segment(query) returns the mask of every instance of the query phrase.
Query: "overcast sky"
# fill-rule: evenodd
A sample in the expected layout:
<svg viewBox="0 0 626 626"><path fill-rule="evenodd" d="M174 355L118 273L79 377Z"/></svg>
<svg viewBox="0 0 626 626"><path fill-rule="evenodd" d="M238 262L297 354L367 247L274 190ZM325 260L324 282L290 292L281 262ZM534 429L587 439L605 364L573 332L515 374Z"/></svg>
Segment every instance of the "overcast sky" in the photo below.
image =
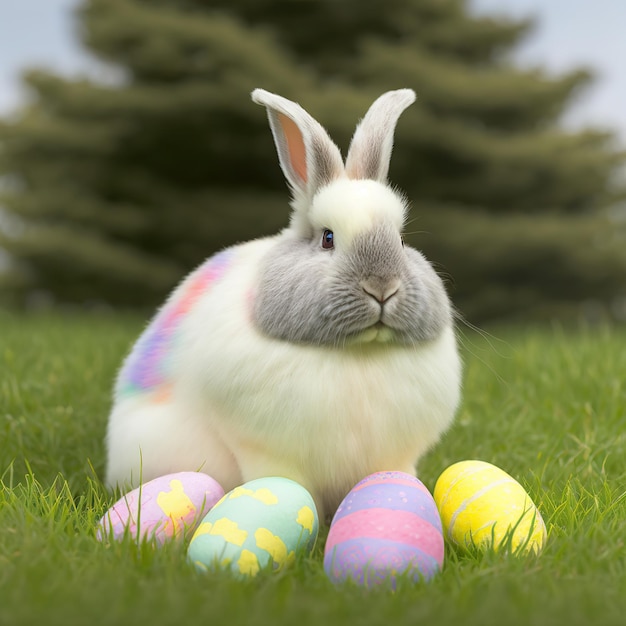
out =
<svg viewBox="0 0 626 626"><path fill-rule="evenodd" d="M556 72L583 65L593 68L598 76L597 82L566 116L566 123L577 126L585 123L616 128L626 143L626 0L471 0L471 5L476 11L517 16L537 15L539 25L531 38L517 50L515 57L520 63L544 65ZM43 66L68 75L87 71L98 73L95 64L81 48L76 38L72 10L81 0L0 0L0 115L18 106L24 96L19 80L20 71L27 66Z"/></svg>

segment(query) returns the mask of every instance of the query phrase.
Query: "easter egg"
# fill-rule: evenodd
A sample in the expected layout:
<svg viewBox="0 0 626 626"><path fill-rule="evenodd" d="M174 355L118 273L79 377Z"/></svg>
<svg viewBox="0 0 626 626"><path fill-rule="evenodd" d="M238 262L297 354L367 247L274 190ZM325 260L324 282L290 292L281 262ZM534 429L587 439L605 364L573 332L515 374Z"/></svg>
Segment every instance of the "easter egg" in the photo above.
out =
<svg viewBox="0 0 626 626"><path fill-rule="evenodd" d="M206 474L195 472L180 472L162 476L145 483L121 497L98 522L97 535L99 539L121 539L127 534L138 539L154 539L160 544L171 538L181 539L191 534L205 515L224 494L224 490L218 482Z"/></svg>
<svg viewBox="0 0 626 626"><path fill-rule="evenodd" d="M319 527L317 511L312 496L303 486L289 479L280 477L267 477L248 482L230 491L204 518L193 536L188 549L188 558L199 570L228 569L238 576L253 576L263 569L276 570L293 562L298 556L309 554L314 547Z"/></svg>
<svg viewBox="0 0 626 626"><path fill-rule="evenodd" d="M414 581L430 579L442 568L444 555L444 545L441 520L432 496L420 480L404 472L376 472L363 479L349 492L340 505L332 521L325 548L324 569L333 583L350 579L369 588L387 580L394 586L398 575L408 576Z"/></svg>
<svg viewBox="0 0 626 626"><path fill-rule="evenodd" d="M521 554L531 551L538 553L542 549L546 539L546 528L539 511L525 490L513 477L494 465L479 460L467 460L455 464L447 468L438 479L434 491L434 497L440 512L447 539L457 545L467 548L489 548Z"/></svg>

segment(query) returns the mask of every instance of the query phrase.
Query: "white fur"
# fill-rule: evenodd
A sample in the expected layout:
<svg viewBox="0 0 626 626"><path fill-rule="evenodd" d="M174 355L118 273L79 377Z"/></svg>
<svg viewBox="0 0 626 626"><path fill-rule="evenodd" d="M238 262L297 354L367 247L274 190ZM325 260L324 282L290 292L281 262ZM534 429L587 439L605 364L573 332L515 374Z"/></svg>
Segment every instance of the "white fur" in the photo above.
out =
<svg viewBox="0 0 626 626"><path fill-rule="evenodd" d="M375 222L387 222L401 232L404 224L406 208L401 198L388 186L373 180L351 180L343 178L337 180L320 190L313 199L308 215L309 223L318 229L327 228L341 232L342 244L349 245L356 236L368 232Z"/></svg>
<svg viewBox="0 0 626 626"><path fill-rule="evenodd" d="M359 179L372 179L384 183L386 181L393 144L393 135L397 120L404 109L414 102L416 97L414 91L410 89L401 89L383 93L371 106L367 113L358 126L353 136L346 159L345 168L348 178Z"/></svg>
<svg viewBox="0 0 626 626"><path fill-rule="evenodd" d="M214 476L226 490L253 478L280 474L298 481L311 491L321 511L333 511L347 491L369 472L392 469L413 472L416 459L436 442L451 422L459 400L461 369L452 328L448 328L439 339L418 349L360 344L343 350L279 342L260 334L250 321L250 295L254 290L256 269L277 238L268 238L241 245L236 265L197 304L185 321L183 339L173 357L178 374L170 404L152 404L137 397L121 399L111 416L107 443L113 456L107 479L110 485L127 481L147 480L170 471L200 470Z"/></svg>
<svg viewBox="0 0 626 626"><path fill-rule="evenodd" d="M131 393L120 384L107 431L107 483L111 486L132 486L172 471L199 470L214 476L227 491L244 481L274 474L294 479L310 490L322 514L332 513L346 493L367 474L384 469L414 472L417 459L435 443L452 422L460 397L461 367L447 300L438 301L442 315L435 339L403 344L394 342L392 329L374 323L344 345L292 342L263 334L254 321L254 303L263 261L277 249L287 249L296 241L312 251L321 228L337 229L347 249L356 237L368 232L376 221L391 225L400 234L406 210L403 199L384 184L397 117L415 99L411 89L386 93L374 103L355 134L345 171L338 151L321 126L299 106L273 94L256 89L252 98L268 107L268 114L284 173L294 193L291 226L275 237L251 241L233 249L235 257L219 280L214 281L179 321L174 342L166 348L172 393L165 401L147 390ZM330 255L322 254L323 271L333 272ZM279 306L265 309L277 321L284 312ZM294 129L282 116L286 116L301 130L301 141L294 139ZM306 171L302 170L302 145L306 150Z"/></svg>

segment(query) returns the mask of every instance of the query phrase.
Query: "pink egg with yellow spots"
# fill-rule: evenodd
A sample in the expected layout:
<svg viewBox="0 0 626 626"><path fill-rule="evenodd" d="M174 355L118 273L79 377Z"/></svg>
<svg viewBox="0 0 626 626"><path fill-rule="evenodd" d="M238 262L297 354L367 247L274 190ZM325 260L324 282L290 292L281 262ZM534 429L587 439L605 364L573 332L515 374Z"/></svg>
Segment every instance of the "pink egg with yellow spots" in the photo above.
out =
<svg viewBox="0 0 626 626"><path fill-rule="evenodd" d="M393 586L400 575L414 581L429 580L442 568L444 556L444 543L441 520L433 498L423 483L410 474L394 471L374 473L361 481L345 496L332 521L325 548L324 569L331 580L338 583L350 579L360 585L371 587L387 582Z"/></svg>
<svg viewBox="0 0 626 626"><path fill-rule="evenodd" d="M224 495L224 490L218 482L206 474L195 472L179 472L162 476L145 483L121 497L105 514L98 523L97 535L100 540L111 539L118 540L128 535L138 540L153 539L160 544L170 539L181 539L191 536L202 519L209 511Z"/></svg>

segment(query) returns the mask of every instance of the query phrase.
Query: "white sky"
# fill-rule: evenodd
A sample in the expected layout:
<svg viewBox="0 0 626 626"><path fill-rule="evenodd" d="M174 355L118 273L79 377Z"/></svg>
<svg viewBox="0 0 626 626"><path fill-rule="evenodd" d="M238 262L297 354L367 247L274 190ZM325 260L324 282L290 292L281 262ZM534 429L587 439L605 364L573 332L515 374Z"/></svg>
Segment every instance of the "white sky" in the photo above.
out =
<svg viewBox="0 0 626 626"><path fill-rule="evenodd" d="M69 74L86 67L87 62L73 32L72 8L78 4L77 0L0 0L0 112L5 112L17 106L23 96L19 81L21 69L34 65Z"/></svg>
<svg viewBox="0 0 626 626"><path fill-rule="evenodd" d="M534 15L538 17L538 29L515 54L520 63L544 65L556 72L582 65L592 67L599 77L590 91L575 104L564 120L569 125L590 124L617 129L626 143L626 11L626 0L470 0L470 5L480 12L519 16ZM0 116L17 107L25 96L18 79L22 69L29 66L43 66L68 75L89 71L105 78L106 72L82 51L74 32L75 25L70 13L80 0L0 0Z"/></svg>
<svg viewBox="0 0 626 626"><path fill-rule="evenodd" d="M470 0L470 5L482 13L520 17L537 16L537 26L530 38L513 55L521 64L542 65L556 73L582 66L592 69L597 80L566 115L565 122L569 125L579 126L583 124L613 128L619 132L622 141L626 142L626 3L622 0Z"/></svg>

